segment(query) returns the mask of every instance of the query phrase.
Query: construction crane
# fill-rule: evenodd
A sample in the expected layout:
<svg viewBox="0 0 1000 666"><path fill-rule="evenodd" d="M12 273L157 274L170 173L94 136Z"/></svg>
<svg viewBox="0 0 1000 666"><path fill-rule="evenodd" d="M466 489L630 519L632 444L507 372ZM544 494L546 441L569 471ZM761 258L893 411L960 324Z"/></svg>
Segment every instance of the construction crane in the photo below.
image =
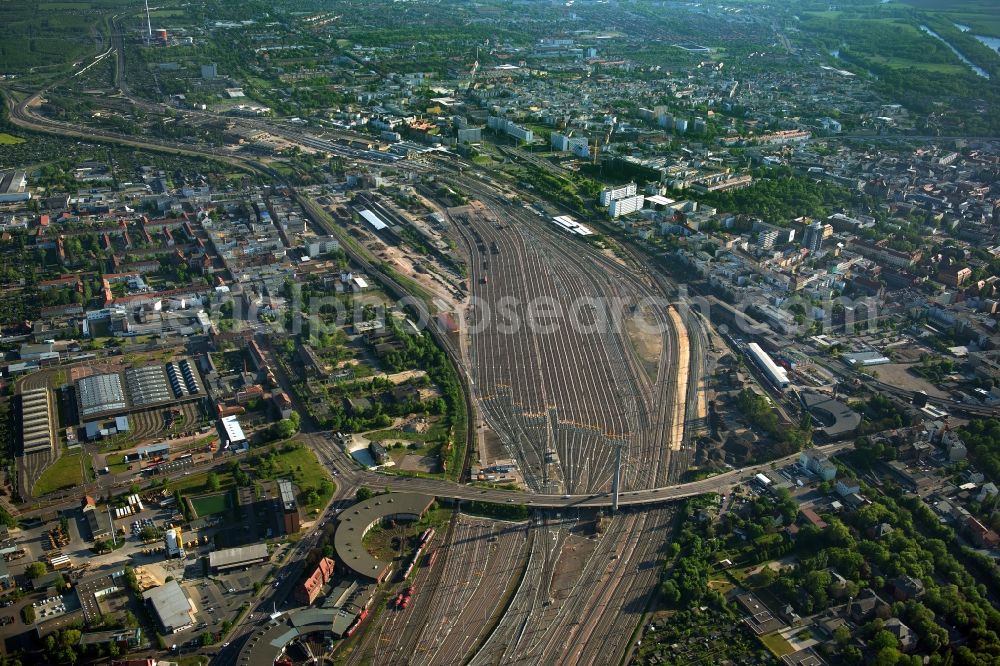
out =
<svg viewBox="0 0 1000 666"><path fill-rule="evenodd" d="M602 142L602 137L598 137L595 141L595 144L592 159L592 164L596 166L598 163L598 158L601 145L608 145L611 141L611 135L613 131L613 126L608 128L608 131L604 134Z"/></svg>
<svg viewBox="0 0 1000 666"><path fill-rule="evenodd" d="M478 71L480 65L479 60L479 48L477 45L476 52L476 57L470 71L470 79L469 84L467 89L471 90L473 87L476 75Z"/></svg>

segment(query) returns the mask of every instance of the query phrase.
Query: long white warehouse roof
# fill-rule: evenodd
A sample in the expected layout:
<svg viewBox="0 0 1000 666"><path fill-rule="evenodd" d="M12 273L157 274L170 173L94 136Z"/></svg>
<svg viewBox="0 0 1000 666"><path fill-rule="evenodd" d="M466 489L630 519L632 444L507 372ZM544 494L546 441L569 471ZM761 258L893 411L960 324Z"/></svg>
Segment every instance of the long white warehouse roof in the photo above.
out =
<svg viewBox="0 0 1000 666"><path fill-rule="evenodd" d="M244 433L235 415L222 418L221 422L225 431L228 443L240 442L246 440Z"/></svg>
<svg viewBox="0 0 1000 666"><path fill-rule="evenodd" d="M750 352L761 367L769 374L771 379L780 385L785 385L789 383L787 372L784 368L774 363L768 354L756 343L750 343L747 347Z"/></svg>
<svg viewBox="0 0 1000 666"><path fill-rule="evenodd" d="M371 211L367 209L362 209L358 213L375 228L375 230L379 231L387 228L388 226L385 222Z"/></svg>

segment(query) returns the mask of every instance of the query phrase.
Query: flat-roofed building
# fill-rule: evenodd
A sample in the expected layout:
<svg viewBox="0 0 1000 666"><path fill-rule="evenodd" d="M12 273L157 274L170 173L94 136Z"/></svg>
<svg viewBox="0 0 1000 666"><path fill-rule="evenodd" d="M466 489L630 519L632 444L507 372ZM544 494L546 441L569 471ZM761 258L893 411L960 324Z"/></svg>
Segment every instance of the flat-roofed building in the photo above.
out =
<svg viewBox="0 0 1000 666"><path fill-rule="evenodd" d="M269 558L267 544L254 544L248 546L238 547L215 551L209 554L209 563L212 570L218 572L239 568L266 562Z"/></svg>
<svg viewBox="0 0 1000 666"><path fill-rule="evenodd" d="M163 585L146 591L143 595L144 600L150 606L163 630L167 634L173 634L184 630L194 625L193 612L191 603L186 594L176 580L172 580Z"/></svg>
<svg viewBox="0 0 1000 666"><path fill-rule="evenodd" d="M0 176L0 203L5 203L27 201L31 199L31 194L27 189L27 179L25 171L15 171Z"/></svg>
<svg viewBox="0 0 1000 666"><path fill-rule="evenodd" d="M362 543L364 535L372 528L386 521L415 521L420 519L433 503L434 497L413 493L389 493L376 496L356 504L338 514L338 524L334 536L334 547L337 559L351 571L363 579L383 580L391 570L391 564L376 558L369 553Z"/></svg>
<svg viewBox="0 0 1000 666"><path fill-rule="evenodd" d="M90 632L81 634L79 644L84 647L89 646L93 647L113 644L126 651L132 649L139 648L142 644L142 631L140 626L134 629L119 629L108 631Z"/></svg>
<svg viewBox="0 0 1000 666"><path fill-rule="evenodd" d="M219 421L224 438L224 448L232 446L240 446L248 441L237 418L234 414L223 418Z"/></svg>
<svg viewBox="0 0 1000 666"><path fill-rule="evenodd" d="M21 396L22 432L23 451L25 454L43 452L55 452L55 439L52 432L52 413L51 398L49 389L43 387L24 391Z"/></svg>
<svg viewBox="0 0 1000 666"><path fill-rule="evenodd" d="M298 506L292 482L287 479L278 479L278 486L282 511L283 523L286 534L294 534L298 532L300 528L300 518Z"/></svg>

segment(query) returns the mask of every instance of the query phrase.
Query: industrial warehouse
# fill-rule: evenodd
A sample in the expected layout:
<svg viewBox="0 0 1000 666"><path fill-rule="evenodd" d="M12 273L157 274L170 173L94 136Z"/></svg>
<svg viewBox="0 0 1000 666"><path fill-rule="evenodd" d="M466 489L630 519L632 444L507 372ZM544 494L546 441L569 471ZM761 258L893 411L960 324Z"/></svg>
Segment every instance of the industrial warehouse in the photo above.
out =
<svg viewBox="0 0 1000 666"><path fill-rule="evenodd" d="M214 551L209 554L209 566L214 572L218 572L241 568L255 564L266 562L269 557L268 549L266 544L255 544L247 546L231 548L222 550Z"/></svg>
<svg viewBox="0 0 1000 666"><path fill-rule="evenodd" d="M54 438L52 432L52 412L50 391L46 388L39 388L26 391L21 395L21 417L23 448L24 453L54 452Z"/></svg>
<svg viewBox="0 0 1000 666"><path fill-rule="evenodd" d="M160 365L146 365L128 368L121 372L95 374L81 378L75 383L76 396L80 418L86 420L110 416L172 403L194 400L204 397L205 393L198 377L187 357Z"/></svg>
<svg viewBox="0 0 1000 666"><path fill-rule="evenodd" d="M143 596L159 623L165 634L174 634L190 627L194 624L191 602L176 580L171 580L162 585L145 592Z"/></svg>

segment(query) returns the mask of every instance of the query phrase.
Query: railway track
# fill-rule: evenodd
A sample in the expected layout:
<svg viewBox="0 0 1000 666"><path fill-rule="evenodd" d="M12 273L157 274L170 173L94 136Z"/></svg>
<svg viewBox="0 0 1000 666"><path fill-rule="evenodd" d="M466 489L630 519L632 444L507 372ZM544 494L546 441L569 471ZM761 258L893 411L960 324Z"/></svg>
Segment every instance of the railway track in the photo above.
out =
<svg viewBox="0 0 1000 666"><path fill-rule="evenodd" d="M655 380L647 378L634 351L617 324L622 313L612 311L610 325L598 326L592 335L556 334L532 335L497 334L488 330L473 335L470 354L480 400L491 427L504 439L509 451L522 461L522 473L531 488L554 492L560 487L571 494L610 488L616 445L623 441L626 463L623 488L655 487L668 476L670 451L663 445L672 416L661 405L676 400L674 359L678 335L672 332L666 309L653 313L662 332L660 357ZM482 205L477 213L452 216L468 254L473 293L495 306L505 299L538 297L567 306L577 298L634 303L641 297L663 297L661 289L640 272L569 241L517 207L498 200L496 194L473 178L450 176L457 187L477 196ZM562 474L555 480L547 478L545 458L553 449L558 454ZM512 313L521 321L529 314L515 304ZM480 323L474 317L469 326Z"/></svg>
<svg viewBox="0 0 1000 666"><path fill-rule="evenodd" d="M527 541L527 525L499 523L482 519L455 515L444 544L438 547L440 555L428 573L415 579L417 590L412 606L403 610L387 608L377 631L366 634L363 644L351 654L347 664L368 663L379 666L419 665L424 666L448 666L461 664L483 632L487 631L490 618L497 614L503 595L498 593L510 584Z"/></svg>

